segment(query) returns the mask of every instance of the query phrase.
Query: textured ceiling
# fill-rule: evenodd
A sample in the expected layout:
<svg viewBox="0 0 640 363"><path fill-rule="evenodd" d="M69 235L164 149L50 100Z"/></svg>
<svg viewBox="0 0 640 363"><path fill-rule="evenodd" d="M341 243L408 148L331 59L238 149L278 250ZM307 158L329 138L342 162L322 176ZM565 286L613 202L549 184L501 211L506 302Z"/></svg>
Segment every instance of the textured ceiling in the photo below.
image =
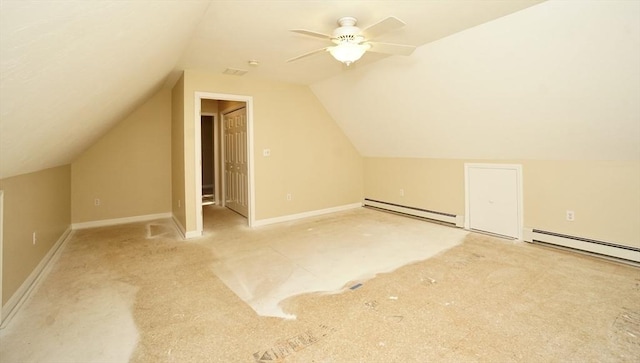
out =
<svg viewBox="0 0 640 363"><path fill-rule="evenodd" d="M335 21L342 16L356 16L362 28L393 14L407 23L405 28L383 36L380 41L421 45L532 5L541 1L413 1L206 1L132 0L99 1L95 0L41 1L1 0L0 8L0 178L26 173L69 163L117 122L163 85L170 87L181 69L198 69L221 73L226 67L248 69L247 77L260 77L308 85L343 72L343 67L324 53L292 63L285 63L286 59L327 45L323 41L291 33L287 29L302 28L328 33L336 26ZM358 64L364 66L386 57L367 53ZM261 62L259 67L249 67L246 62L252 58Z"/></svg>

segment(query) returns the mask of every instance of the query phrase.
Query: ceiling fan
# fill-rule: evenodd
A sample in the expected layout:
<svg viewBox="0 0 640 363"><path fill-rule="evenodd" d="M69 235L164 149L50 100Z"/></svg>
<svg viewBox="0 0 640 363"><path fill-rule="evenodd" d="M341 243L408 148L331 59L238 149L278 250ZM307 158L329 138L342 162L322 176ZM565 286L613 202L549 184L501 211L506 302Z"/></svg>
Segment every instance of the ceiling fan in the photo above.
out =
<svg viewBox="0 0 640 363"><path fill-rule="evenodd" d="M416 46L398 44L375 42L374 39L383 34L403 27L405 23L395 17L389 17L378 22L362 30L356 26L358 20L353 17L343 17L337 20L339 27L335 29L331 35L303 29L294 29L290 31L313 37L332 41L335 45L329 46L306 53L287 60L287 62L291 62L322 52L327 51L337 60L349 66L362 57L365 52L371 52L395 55L403 55L408 56L415 50Z"/></svg>

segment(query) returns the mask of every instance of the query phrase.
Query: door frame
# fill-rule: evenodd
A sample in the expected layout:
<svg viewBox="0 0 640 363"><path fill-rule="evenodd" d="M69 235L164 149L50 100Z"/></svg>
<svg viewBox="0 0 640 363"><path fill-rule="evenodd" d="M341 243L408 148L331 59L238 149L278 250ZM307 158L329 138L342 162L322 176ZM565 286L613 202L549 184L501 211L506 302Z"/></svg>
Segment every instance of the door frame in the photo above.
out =
<svg viewBox="0 0 640 363"><path fill-rule="evenodd" d="M195 192L196 232L201 236L203 229L202 194L201 137L201 103L203 98L204 99L244 102L246 106L247 118L247 142L248 168L248 214L247 221L250 228L255 224L255 186L254 165L253 109L253 97L241 95L214 93L197 91L193 94L195 99L194 105L195 113L194 117L195 149L195 155L197 159L195 165Z"/></svg>
<svg viewBox="0 0 640 363"><path fill-rule="evenodd" d="M496 169L516 170L517 186L516 184L517 194L517 211L518 215L517 222L518 223L517 230L517 234L516 238L519 240L523 240L523 188L522 165L518 164L504 164L482 163L464 163L465 191L465 209L464 228L467 230L471 230L470 225L470 176L469 169L473 168Z"/></svg>

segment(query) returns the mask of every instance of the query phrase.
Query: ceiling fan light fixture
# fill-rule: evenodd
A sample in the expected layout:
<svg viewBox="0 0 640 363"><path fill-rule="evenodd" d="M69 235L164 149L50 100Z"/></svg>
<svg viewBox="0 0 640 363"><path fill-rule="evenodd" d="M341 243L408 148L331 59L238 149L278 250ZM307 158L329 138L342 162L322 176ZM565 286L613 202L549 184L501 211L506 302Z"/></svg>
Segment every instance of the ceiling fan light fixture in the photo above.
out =
<svg viewBox="0 0 640 363"><path fill-rule="evenodd" d="M329 48L328 49L331 55L337 60L344 63L348 66L361 58L364 53L370 48L370 44L357 44L348 42L345 42Z"/></svg>
<svg viewBox="0 0 640 363"><path fill-rule="evenodd" d="M403 27L405 23L395 17L390 16L362 30L356 26L358 20L353 17L343 17L337 20L339 27L334 30L331 35L314 31L303 29L294 29L290 31L312 37L332 41L335 45L318 49L287 60L287 62L292 62L313 55L321 53L328 52L337 60L348 66L360 59L365 52L369 51L377 53L392 55L400 55L409 56L417 47L409 45L374 42L379 36L386 33Z"/></svg>

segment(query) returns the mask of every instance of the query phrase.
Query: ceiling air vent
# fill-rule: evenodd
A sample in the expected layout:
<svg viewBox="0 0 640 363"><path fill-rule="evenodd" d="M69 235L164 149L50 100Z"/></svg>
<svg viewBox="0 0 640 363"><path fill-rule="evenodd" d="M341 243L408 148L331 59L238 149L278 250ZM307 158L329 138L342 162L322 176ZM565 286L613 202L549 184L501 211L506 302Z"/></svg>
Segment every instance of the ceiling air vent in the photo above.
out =
<svg viewBox="0 0 640 363"><path fill-rule="evenodd" d="M238 69L228 68L224 70L223 74L241 76L247 73L249 71Z"/></svg>

